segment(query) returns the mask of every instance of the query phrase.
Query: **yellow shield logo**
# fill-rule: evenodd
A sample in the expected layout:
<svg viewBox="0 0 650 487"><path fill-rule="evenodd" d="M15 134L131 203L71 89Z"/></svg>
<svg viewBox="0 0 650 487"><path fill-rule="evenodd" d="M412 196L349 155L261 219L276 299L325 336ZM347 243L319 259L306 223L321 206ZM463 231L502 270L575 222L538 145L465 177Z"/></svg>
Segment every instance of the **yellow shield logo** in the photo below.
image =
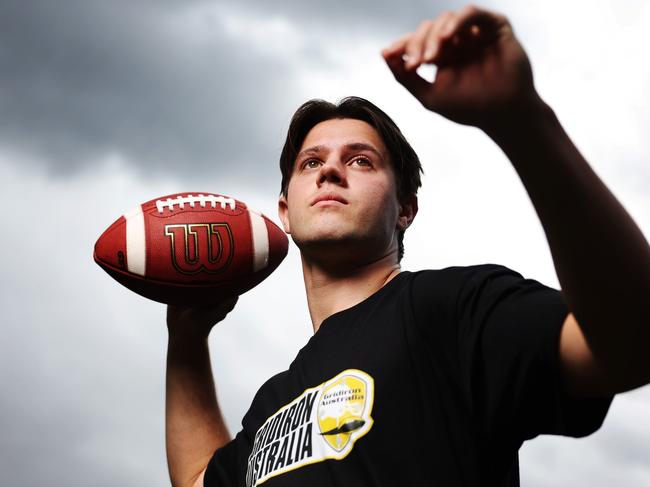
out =
<svg viewBox="0 0 650 487"><path fill-rule="evenodd" d="M317 415L320 432L323 438L334 450L341 452L346 448L352 439L356 439L361 432L366 432L372 421L369 410L372 406L372 398L368 394L368 381L362 375L357 373L353 374L349 373L337 377L330 383L325 386L318 405Z"/></svg>

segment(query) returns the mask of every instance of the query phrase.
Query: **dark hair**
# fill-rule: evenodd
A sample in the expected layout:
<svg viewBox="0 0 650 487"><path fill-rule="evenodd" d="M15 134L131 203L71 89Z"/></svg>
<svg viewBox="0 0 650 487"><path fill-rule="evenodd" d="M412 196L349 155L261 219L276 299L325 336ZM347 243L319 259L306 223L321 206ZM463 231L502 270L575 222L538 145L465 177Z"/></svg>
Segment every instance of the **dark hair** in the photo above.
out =
<svg viewBox="0 0 650 487"><path fill-rule="evenodd" d="M285 143L280 156L280 167L282 175L281 194L287 197L287 191L297 155L309 131L317 124L328 120L349 118L364 121L373 127L381 137L389 153L390 159L396 178L397 196L400 201L409 196L416 195L421 183L420 175L423 171L417 155L392 119L378 107L363 98L351 96L344 98L337 104L318 99L309 100L299 107L291 119ZM403 229L398 236L399 251L398 256L400 261L404 253L403 238Z"/></svg>

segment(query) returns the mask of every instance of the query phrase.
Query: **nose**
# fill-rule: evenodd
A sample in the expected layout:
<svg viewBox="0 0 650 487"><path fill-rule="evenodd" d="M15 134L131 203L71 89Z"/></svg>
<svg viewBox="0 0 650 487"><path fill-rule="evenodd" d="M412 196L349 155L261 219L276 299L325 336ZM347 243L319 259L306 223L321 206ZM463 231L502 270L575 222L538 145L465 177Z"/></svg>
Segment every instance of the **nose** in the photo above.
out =
<svg viewBox="0 0 650 487"><path fill-rule="evenodd" d="M344 169L341 164L337 161L328 161L321 165L318 181L319 186L326 182L335 183L335 184L344 185L346 181Z"/></svg>

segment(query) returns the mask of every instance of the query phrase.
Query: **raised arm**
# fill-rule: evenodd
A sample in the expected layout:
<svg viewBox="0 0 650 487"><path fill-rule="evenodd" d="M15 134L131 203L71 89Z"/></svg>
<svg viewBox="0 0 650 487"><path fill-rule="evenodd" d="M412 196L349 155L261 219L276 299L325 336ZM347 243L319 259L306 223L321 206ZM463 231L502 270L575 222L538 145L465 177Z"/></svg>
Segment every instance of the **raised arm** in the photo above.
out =
<svg viewBox="0 0 650 487"><path fill-rule="evenodd" d="M166 448L169 472L172 485L176 487L202 486L205 470L215 450L230 441L230 435L226 427L217 401L211 368L208 344L208 335L214 324L222 320L237 302L236 298L209 309L187 309L169 306L167 314L169 337L167 360L166 391Z"/></svg>
<svg viewBox="0 0 650 487"><path fill-rule="evenodd" d="M473 7L467 7L458 12L446 12L434 20L423 22L416 31L403 37L382 52L396 78L427 108L457 122L481 128L503 149L521 178L544 228L561 286L571 312L565 320L560 341L560 358L569 391L576 395L596 395L622 392L650 382L650 309L645 302L650 294L650 248L640 229L574 146L551 109L544 103L535 90L531 66L507 19L501 15ZM438 68L435 83L426 82L415 71L422 63L435 63Z"/></svg>

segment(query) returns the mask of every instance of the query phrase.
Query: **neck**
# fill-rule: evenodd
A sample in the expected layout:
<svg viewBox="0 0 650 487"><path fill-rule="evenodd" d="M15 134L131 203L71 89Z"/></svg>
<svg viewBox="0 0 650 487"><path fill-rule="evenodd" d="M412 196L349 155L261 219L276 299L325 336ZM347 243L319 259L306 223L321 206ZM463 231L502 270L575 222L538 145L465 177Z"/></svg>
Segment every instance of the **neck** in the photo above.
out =
<svg viewBox="0 0 650 487"><path fill-rule="evenodd" d="M400 266L396 259L395 253L391 252L377 260L355 266L349 266L344 270L339 267L335 269L328 265L322 265L309 259L301 253L303 272L308 304L313 327L315 333L325 319L333 314L353 306L366 299L381 288L400 272Z"/></svg>

